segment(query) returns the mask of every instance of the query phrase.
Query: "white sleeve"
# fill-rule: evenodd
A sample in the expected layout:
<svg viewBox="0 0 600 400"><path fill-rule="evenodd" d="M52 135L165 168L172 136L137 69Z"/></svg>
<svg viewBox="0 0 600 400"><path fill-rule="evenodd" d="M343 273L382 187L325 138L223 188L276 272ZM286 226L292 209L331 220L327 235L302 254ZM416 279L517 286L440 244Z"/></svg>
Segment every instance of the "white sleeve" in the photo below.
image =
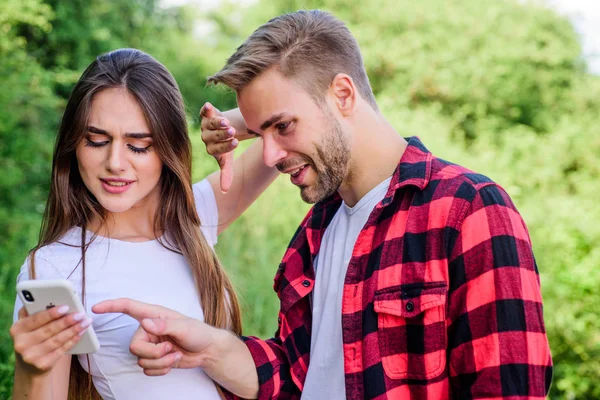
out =
<svg viewBox="0 0 600 400"><path fill-rule="evenodd" d="M63 279L65 278L56 268L53 264L36 254L35 259L35 265L36 279L46 280L51 279ZM29 270L30 266L31 256L28 256L21 268L17 277L16 284L22 281L31 280ZM23 304L18 294L16 297L13 318L14 323L18 318L18 312L23 305Z"/></svg>
<svg viewBox="0 0 600 400"><path fill-rule="evenodd" d="M194 192L196 208L201 222L201 230L210 246L215 247L217 242L219 217L218 212L218 207L215 195L210 182L206 179L205 179L193 185L193 192Z"/></svg>

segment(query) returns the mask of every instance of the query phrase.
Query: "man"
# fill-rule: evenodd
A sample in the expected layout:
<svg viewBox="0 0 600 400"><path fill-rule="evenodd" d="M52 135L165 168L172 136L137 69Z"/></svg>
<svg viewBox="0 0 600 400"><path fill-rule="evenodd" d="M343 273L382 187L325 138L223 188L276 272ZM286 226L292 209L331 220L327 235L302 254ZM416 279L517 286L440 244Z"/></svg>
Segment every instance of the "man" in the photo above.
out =
<svg viewBox="0 0 600 400"><path fill-rule="evenodd" d="M303 200L314 204L292 240L276 274L274 287L281 301L278 329L273 339L241 338L161 308L122 299L99 304L95 312L125 312L141 320L140 334L132 341L132 351L149 374L165 374L173 367L200 366L223 387L237 396L254 398L361 399L412 399L481 398L544 399L551 383L552 363L543 321L539 278L526 226L505 191L488 178L433 156L417 138L402 139L379 112L366 74L357 43L343 23L322 11L300 11L273 19L252 34L209 81L227 85L236 91L239 108L249 134L262 138L264 163L290 175L292 183L299 186ZM213 125L221 121L209 106L207 129L212 135L206 146L226 172L230 163L228 153L237 142L227 135L227 120L221 131Z"/></svg>

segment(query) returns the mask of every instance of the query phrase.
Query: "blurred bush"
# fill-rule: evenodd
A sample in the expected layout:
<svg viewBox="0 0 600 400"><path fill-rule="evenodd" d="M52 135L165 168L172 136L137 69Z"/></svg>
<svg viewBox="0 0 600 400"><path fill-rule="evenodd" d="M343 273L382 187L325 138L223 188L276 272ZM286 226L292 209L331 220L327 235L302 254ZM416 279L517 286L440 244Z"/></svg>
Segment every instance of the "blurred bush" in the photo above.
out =
<svg viewBox="0 0 600 400"><path fill-rule="evenodd" d="M555 375L551 399L600 399L600 316L598 311L600 276L600 208L596 197L599 192L600 117L596 116L600 103L600 79L586 71L577 37L569 21L544 7L522 1L432 0L410 1L282 0L275 3L263 0L247 6L228 1L211 10L194 6L162 8L152 0L127 0L119 2L81 1L2 0L0 10L0 167L4 173L0 177L0 287L7 288L0 297L0 398L8 397L12 383L12 346L7 332L11 322L15 274L35 240L47 187L53 139L68 92L86 65L98 54L119 47L137 47L152 54L173 72L186 99L195 142L195 179L200 179L216 167L206 155L197 131L197 111L206 100L225 110L235 105L235 96L224 90L205 87L205 77L218 70L241 41L259 25L277 14L303 8L323 8L345 20L359 41L372 84L382 111L402 136L419 135L435 154L488 175L507 189L528 224L541 275L547 328L555 363ZM272 277L288 241L307 209L292 186L280 179L220 238L219 253L241 294L244 306L246 334L270 336L276 327L277 300L271 288Z"/></svg>

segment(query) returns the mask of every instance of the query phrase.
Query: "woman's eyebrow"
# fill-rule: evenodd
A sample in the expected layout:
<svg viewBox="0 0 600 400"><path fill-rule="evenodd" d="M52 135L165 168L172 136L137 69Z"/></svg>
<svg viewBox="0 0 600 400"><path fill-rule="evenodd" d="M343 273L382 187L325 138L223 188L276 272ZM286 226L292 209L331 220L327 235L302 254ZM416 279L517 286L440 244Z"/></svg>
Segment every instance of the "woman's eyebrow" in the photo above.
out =
<svg viewBox="0 0 600 400"><path fill-rule="evenodd" d="M150 133L135 133L131 132L133 133L125 133L125 137L129 138L140 139L151 137L153 135ZM92 126L88 126L88 131L92 133L100 134L104 134L105 135L110 136L108 132L102 129Z"/></svg>
<svg viewBox="0 0 600 400"><path fill-rule="evenodd" d="M108 132L102 129L92 126L88 126L87 129L89 132L99 134L109 135Z"/></svg>
<svg viewBox="0 0 600 400"><path fill-rule="evenodd" d="M152 134L150 133L125 133L125 135L123 136L130 138L141 139L145 138L152 137Z"/></svg>

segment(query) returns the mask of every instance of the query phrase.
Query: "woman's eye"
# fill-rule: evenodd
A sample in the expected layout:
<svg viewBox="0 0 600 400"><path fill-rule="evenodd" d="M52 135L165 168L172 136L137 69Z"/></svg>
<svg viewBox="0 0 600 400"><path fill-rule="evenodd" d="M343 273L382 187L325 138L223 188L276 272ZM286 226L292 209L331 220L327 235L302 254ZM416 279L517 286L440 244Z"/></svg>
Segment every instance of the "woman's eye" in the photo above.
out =
<svg viewBox="0 0 600 400"><path fill-rule="evenodd" d="M96 147L101 147L109 143L108 141L93 141L88 138L86 138L86 142L85 146L89 147L93 147L98 148Z"/></svg>
<svg viewBox="0 0 600 400"><path fill-rule="evenodd" d="M137 154L144 154L148 152L151 145L148 146L143 148L137 147L132 145L128 145L128 148L133 152Z"/></svg>

